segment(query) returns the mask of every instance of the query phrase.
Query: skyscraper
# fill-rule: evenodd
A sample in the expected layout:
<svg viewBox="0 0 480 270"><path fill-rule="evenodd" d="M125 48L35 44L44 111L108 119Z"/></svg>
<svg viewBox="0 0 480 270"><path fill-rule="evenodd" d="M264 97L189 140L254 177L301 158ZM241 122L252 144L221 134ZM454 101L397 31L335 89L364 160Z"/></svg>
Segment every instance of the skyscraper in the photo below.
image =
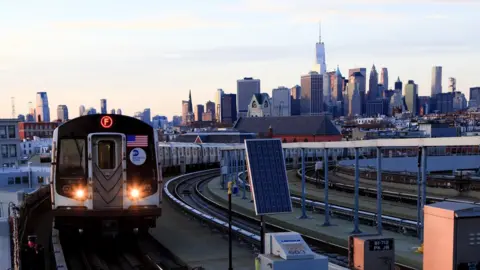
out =
<svg viewBox="0 0 480 270"><path fill-rule="evenodd" d="M316 115L321 113L324 111L323 100L323 74L319 74L318 72L313 71L306 75L302 76L301 79L302 96L301 97L301 115Z"/></svg>
<svg viewBox="0 0 480 270"><path fill-rule="evenodd" d="M142 114L142 119L140 119L146 123L151 125L151 112L150 108L145 108Z"/></svg>
<svg viewBox="0 0 480 270"><path fill-rule="evenodd" d="M388 73L388 69L385 67L384 67L381 69L380 82L384 87L384 90L389 90L389 86Z"/></svg>
<svg viewBox="0 0 480 270"><path fill-rule="evenodd" d="M222 117L221 122L225 124L233 124L237 119L237 110L236 105L237 103L235 94L225 94L222 96L221 107L222 112L221 115Z"/></svg>
<svg viewBox="0 0 480 270"><path fill-rule="evenodd" d="M400 90L400 92L402 91L403 87L402 82L398 76L397 80L394 85L394 90Z"/></svg>
<svg viewBox="0 0 480 270"><path fill-rule="evenodd" d="M195 121L202 121L202 116L205 111L205 109L204 105L198 104L197 106L196 104L195 111Z"/></svg>
<svg viewBox="0 0 480 270"><path fill-rule="evenodd" d="M379 97L378 84L378 74L376 70L375 65L373 65L370 74L369 81L369 85L368 100L375 100Z"/></svg>
<svg viewBox="0 0 480 270"><path fill-rule="evenodd" d="M50 122L50 113L48 100L47 93L45 92L37 92L36 107L36 117L37 117L36 121L39 122Z"/></svg>
<svg viewBox="0 0 480 270"><path fill-rule="evenodd" d="M413 80L409 80L407 84L405 86L405 92L404 97L405 95L405 101L407 108L408 111L412 113L412 115L416 115L418 114L417 109L418 87L418 86Z"/></svg>
<svg viewBox="0 0 480 270"><path fill-rule="evenodd" d="M456 78L450 77L449 80L449 84L448 89L449 87L449 92L456 92Z"/></svg>
<svg viewBox="0 0 480 270"><path fill-rule="evenodd" d="M432 97L438 94L442 93L442 67L440 66L435 66L432 68L432 72L431 91L431 95Z"/></svg>
<svg viewBox="0 0 480 270"><path fill-rule="evenodd" d="M272 103L273 105L272 116L290 116L291 114L291 89L290 89L286 87L279 87L277 88L272 90Z"/></svg>
<svg viewBox="0 0 480 270"><path fill-rule="evenodd" d="M254 94L260 94L260 79L254 79L250 77L246 77L243 79L237 80L237 93L236 97L237 117L246 117L248 112L248 106Z"/></svg>
<svg viewBox="0 0 480 270"><path fill-rule="evenodd" d="M367 69L365 68L355 68L353 69L349 69L349 82L352 77L353 74L357 72L361 73L362 77L357 75L353 77L358 81L355 82L359 83L359 91L361 103L361 107L362 113L363 115L366 111L366 75ZM353 93L353 88L351 93L352 95ZM351 97L348 98L351 99Z"/></svg>
<svg viewBox="0 0 480 270"><path fill-rule="evenodd" d="M298 85L296 85L292 87L291 92L292 98L296 100L301 98L301 87Z"/></svg>
<svg viewBox="0 0 480 270"><path fill-rule="evenodd" d="M221 89L217 89L216 96L215 94L216 112L216 117L215 117L217 122L221 122L221 105L222 97L224 93L225 92Z"/></svg>
<svg viewBox="0 0 480 270"><path fill-rule="evenodd" d="M214 119L215 121L216 115L215 117L215 112L216 108L215 103L209 100L209 101L206 102L205 108L205 112L207 113L211 113L212 122Z"/></svg>
<svg viewBox="0 0 480 270"><path fill-rule="evenodd" d="M84 105L80 105L79 108L79 116L82 116L86 114L86 110Z"/></svg>
<svg viewBox="0 0 480 270"><path fill-rule="evenodd" d="M322 75L326 73L326 64L325 45L323 41L322 43L321 32L321 23L319 26L319 41L317 42L315 47L316 51L316 61L313 70Z"/></svg>
<svg viewBox="0 0 480 270"><path fill-rule="evenodd" d="M65 122L69 120L68 113L68 109L66 105L58 105L57 110L57 119L61 121L61 122Z"/></svg>
<svg viewBox="0 0 480 270"><path fill-rule="evenodd" d="M183 100L182 103L182 124L185 125L188 123L188 113L189 101Z"/></svg>
<svg viewBox="0 0 480 270"><path fill-rule="evenodd" d="M107 100L105 99L101 99L100 101L101 105L101 109L100 110L101 114L107 114Z"/></svg>
<svg viewBox="0 0 480 270"><path fill-rule="evenodd" d="M113 107L110 112L110 114L116 114L116 111Z"/></svg>
<svg viewBox="0 0 480 270"><path fill-rule="evenodd" d="M122 110L121 109L117 109L117 113L115 114L122 115Z"/></svg>

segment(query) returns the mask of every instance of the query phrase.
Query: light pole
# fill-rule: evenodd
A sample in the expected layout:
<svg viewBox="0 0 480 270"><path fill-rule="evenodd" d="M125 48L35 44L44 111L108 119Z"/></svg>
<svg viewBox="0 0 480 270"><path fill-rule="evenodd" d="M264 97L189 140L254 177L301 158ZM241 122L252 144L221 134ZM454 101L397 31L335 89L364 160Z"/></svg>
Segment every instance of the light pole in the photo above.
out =
<svg viewBox="0 0 480 270"><path fill-rule="evenodd" d="M28 174L29 188L32 188L32 182L31 177L32 179L32 173L31 166L32 162L28 162Z"/></svg>

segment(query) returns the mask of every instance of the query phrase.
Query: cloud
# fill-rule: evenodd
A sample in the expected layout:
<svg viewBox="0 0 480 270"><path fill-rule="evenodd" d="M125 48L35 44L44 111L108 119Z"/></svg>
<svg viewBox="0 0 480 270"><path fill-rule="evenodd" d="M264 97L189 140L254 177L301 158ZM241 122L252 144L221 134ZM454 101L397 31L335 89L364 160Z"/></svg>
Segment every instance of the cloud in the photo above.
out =
<svg viewBox="0 0 480 270"><path fill-rule="evenodd" d="M239 26L238 23L231 21L220 21L212 19L206 19L193 16L183 15L179 16L170 16L162 19L142 20L104 21L72 21L54 22L53 26L57 28L66 29L78 29L121 30L173 30L213 28L217 29L220 28L234 28Z"/></svg>

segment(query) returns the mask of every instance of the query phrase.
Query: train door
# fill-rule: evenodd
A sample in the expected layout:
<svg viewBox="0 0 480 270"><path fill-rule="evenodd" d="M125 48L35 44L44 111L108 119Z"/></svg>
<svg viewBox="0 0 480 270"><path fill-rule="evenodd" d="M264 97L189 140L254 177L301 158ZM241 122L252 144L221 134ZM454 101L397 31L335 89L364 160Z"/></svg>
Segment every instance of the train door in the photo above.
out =
<svg viewBox="0 0 480 270"><path fill-rule="evenodd" d="M123 158L126 153L125 136L122 134L92 134L88 136L89 150L89 177L91 180L93 209L102 209L123 208L123 172L126 168Z"/></svg>

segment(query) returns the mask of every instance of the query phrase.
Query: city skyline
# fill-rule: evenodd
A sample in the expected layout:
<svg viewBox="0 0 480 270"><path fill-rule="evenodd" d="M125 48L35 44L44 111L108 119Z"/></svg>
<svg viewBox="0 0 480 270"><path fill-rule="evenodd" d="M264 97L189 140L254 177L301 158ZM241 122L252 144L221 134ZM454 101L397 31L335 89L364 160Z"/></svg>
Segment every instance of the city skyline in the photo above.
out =
<svg viewBox="0 0 480 270"><path fill-rule="evenodd" d="M300 78L311 70L315 60L315 44L318 40L318 21L322 20L322 40L325 44L327 71L335 70L338 64L343 74L347 74L348 68L365 67L369 73L373 63L378 71L383 67L388 68L390 88L398 76L405 83L413 79L419 88L419 95L430 95L432 66L442 66L442 90L448 91L448 76L457 78L457 88L468 97L469 88L480 85L473 64L480 60L480 38L470 33L480 25L480 21L471 20L480 4L466 1L445 1L438 3L431 1L416 1L414 10L411 1L394 2L380 5L378 1L342 1L342 4L319 1L300 0L293 4L287 1L244 1L221 2L210 0L205 2L172 3L164 4L147 1L145 5L133 5L123 1L115 1L115 9L110 8L113 2L96 2L68 3L61 7L50 4L32 2L28 5L12 2L0 9L0 24L9 28L0 28L0 88L2 92L0 100L0 116L8 118L11 114L10 97L15 96L17 114L25 114L28 110L28 101L35 101L35 92L46 91L49 97L50 110L60 104L68 105L72 117L77 117L79 105L99 107L99 99L108 99L108 108L122 108L124 114L130 115L149 107L153 113L169 116L181 114L181 100L188 98L188 90L192 90L193 105L214 101L216 90L221 87L226 93L236 93L236 80L246 77L261 79L261 91L268 93L279 86L291 87L300 83ZM351 18L356 20L355 27L351 26Z"/></svg>

